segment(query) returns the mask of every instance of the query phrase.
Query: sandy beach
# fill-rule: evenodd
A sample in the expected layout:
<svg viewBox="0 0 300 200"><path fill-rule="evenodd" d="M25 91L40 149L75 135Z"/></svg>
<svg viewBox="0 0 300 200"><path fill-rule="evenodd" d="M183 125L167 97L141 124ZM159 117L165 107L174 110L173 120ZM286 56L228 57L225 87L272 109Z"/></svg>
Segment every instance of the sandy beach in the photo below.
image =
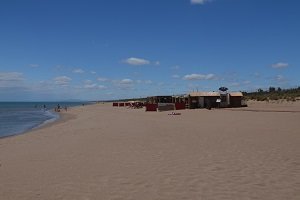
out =
<svg viewBox="0 0 300 200"><path fill-rule="evenodd" d="M293 103L266 103L250 102L248 108L230 109L215 109L211 110L201 109L180 111L181 115L173 116L165 112L146 112L142 109L115 108L108 104L100 104L71 108L67 113L63 113L60 121L22 135L0 139L0 200L31 200L35 199L52 200L56 199L71 200L91 200L95 199L112 200L181 200L185 199L220 200L247 200L251 199L268 200L295 200L300 199L300 101Z"/></svg>

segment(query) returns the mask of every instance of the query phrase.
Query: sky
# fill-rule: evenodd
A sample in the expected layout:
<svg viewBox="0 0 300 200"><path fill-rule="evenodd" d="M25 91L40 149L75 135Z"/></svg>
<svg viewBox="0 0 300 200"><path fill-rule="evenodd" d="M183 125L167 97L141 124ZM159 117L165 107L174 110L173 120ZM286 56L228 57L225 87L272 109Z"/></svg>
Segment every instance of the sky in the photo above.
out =
<svg viewBox="0 0 300 200"><path fill-rule="evenodd" d="M272 87L288 88L300 86L300 1L296 0L125 0L0 0L0 101L50 101L73 100L109 100L127 98L136 98L157 95L185 94L194 91L217 91L219 87L225 86L231 91L255 91L260 88L265 89Z"/></svg>

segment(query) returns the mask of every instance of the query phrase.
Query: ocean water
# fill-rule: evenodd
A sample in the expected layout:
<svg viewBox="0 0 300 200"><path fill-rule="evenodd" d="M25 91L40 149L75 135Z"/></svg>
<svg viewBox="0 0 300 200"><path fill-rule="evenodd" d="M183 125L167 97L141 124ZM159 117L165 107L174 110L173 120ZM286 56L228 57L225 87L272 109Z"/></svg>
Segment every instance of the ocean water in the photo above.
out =
<svg viewBox="0 0 300 200"><path fill-rule="evenodd" d="M57 106L58 102L0 102L0 138L24 133L29 130L36 128L50 122L52 122L58 119L59 115L52 110ZM82 104L82 102L64 102L59 104L63 109L65 106L70 107L77 106ZM47 107L44 109L44 105Z"/></svg>

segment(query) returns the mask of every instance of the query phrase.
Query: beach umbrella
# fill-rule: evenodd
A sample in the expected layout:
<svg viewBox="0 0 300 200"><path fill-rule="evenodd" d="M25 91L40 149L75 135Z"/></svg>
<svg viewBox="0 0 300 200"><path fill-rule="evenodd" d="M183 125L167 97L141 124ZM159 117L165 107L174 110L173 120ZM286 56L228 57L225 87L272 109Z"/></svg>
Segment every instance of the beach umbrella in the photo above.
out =
<svg viewBox="0 0 300 200"><path fill-rule="evenodd" d="M220 87L219 90L225 92L229 89L226 87Z"/></svg>

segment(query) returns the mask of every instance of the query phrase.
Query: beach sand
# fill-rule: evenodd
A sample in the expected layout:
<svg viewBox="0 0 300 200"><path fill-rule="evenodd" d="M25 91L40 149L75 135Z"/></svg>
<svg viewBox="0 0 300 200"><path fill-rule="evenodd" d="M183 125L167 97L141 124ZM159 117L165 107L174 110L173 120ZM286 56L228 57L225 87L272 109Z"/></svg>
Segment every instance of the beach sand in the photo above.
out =
<svg viewBox="0 0 300 200"><path fill-rule="evenodd" d="M203 109L179 111L181 115L172 116L165 112L146 112L142 109L115 108L108 104L98 104L73 108L61 115L63 120L19 136L0 139L0 200L32 200L36 199L51 200L59 199L74 200L110 199L115 200L181 200L185 199L198 200L247 200L251 199L266 200L300 200L300 103L285 103L279 104L251 102L248 108L207 110ZM299 112L276 112L283 111L299 111Z"/></svg>

